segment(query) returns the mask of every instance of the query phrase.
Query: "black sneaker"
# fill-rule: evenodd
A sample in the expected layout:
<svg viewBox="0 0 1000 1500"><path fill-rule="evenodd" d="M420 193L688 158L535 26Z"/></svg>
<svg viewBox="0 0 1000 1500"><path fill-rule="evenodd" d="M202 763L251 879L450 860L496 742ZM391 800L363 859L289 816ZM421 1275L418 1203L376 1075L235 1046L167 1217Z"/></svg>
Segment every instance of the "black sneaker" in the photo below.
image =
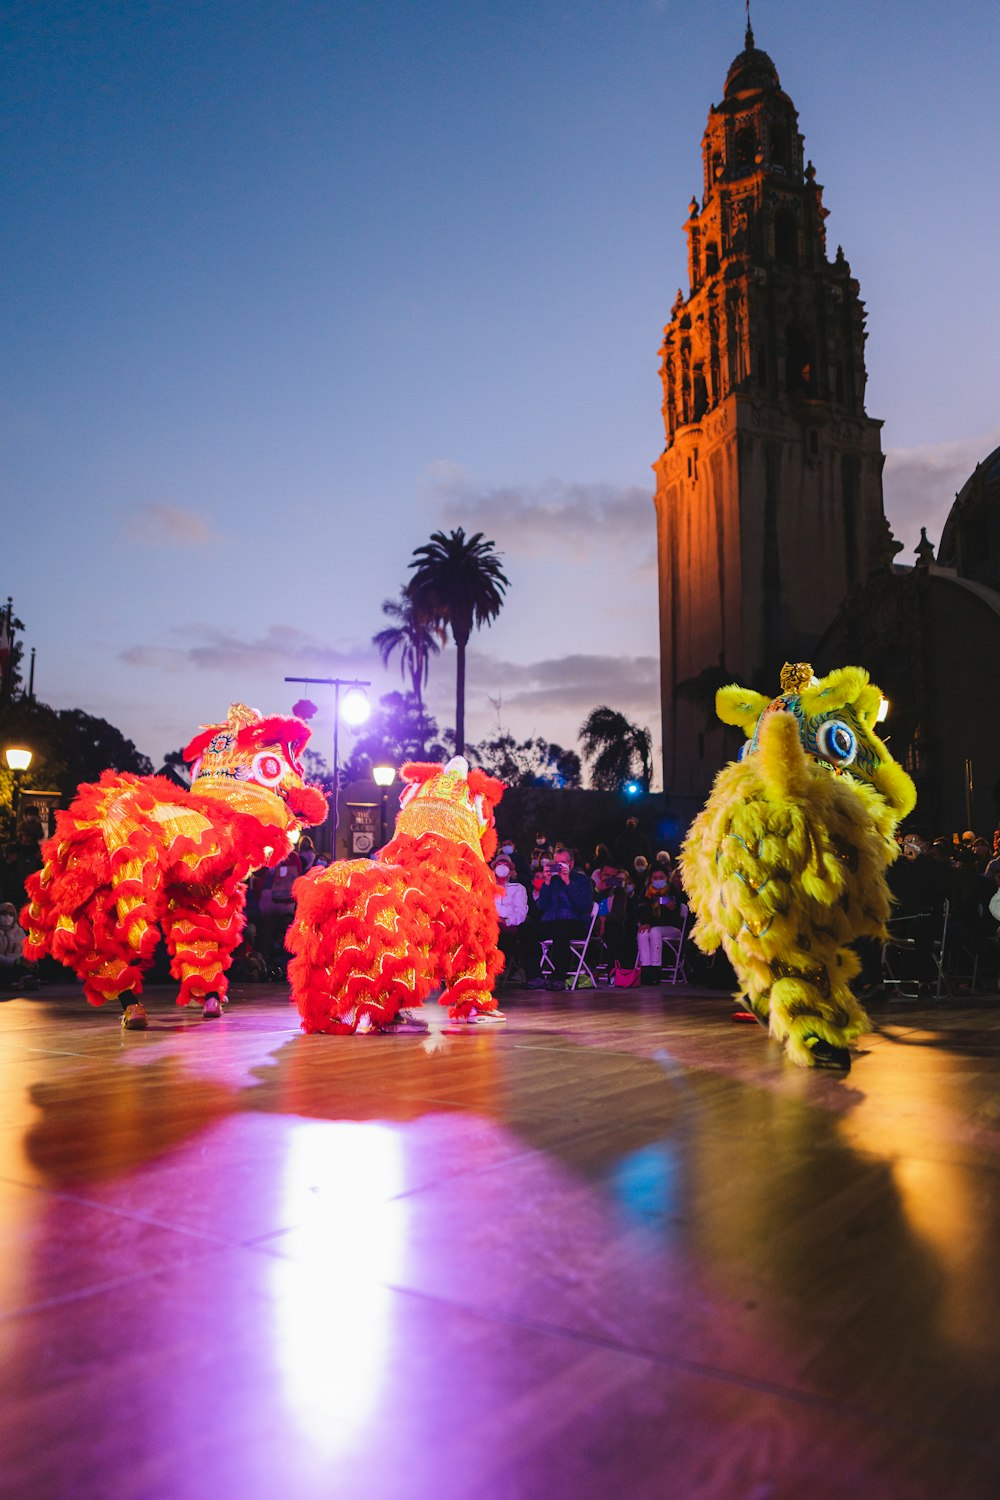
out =
<svg viewBox="0 0 1000 1500"><path fill-rule="evenodd" d="M850 1071L851 1065L851 1057L848 1049L834 1046L822 1038L816 1037L811 1037L806 1039L812 1055L814 1066L823 1068Z"/></svg>

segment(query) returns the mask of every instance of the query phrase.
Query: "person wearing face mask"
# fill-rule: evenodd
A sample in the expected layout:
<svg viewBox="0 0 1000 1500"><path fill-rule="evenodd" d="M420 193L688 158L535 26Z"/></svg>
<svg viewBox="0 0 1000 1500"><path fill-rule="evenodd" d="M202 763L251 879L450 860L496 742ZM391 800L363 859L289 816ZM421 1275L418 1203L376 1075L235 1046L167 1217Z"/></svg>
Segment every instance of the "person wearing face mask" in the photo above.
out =
<svg viewBox="0 0 1000 1500"><path fill-rule="evenodd" d="M498 845L498 856L505 856L511 862L513 878L527 890L531 882L532 871L529 862L521 855L513 838L505 837Z"/></svg>
<svg viewBox="0 0 1000 1500"><path fill-rule="evenodd" d="M547 981L539 977L529 983L555 990L564 989L572 954L570 947L571 939L586 936L593 903L593 889L589 878L583 871L575 869L575 852L557 844L553 859L547 862L537 900L540 922L538 930L541 938L552 940L549 955L553 964L553 973Z"/></svg>
<svg viewBox="0 0 1000 1500"><path fill-rule="evenodd" d="M36 985L35 977L24 963L21 957L25 934L18 922L16 909L10 902L2 902L0 906L0 987L4 990L15 988L35 989Z"/></svg>
<svg viewBox="0 0 1000 1500"><path fill-rule="evenodd" d="M640 904L637 937L638 961L643 971L643 982L658 984L661 978L662 950L664 929L680 927L679 903L675 894L671 889L671 878L669 868L655 865L648 875Z"/></svg>
<svg viewBox="0 0 1000 1500"><path fill-rule="evenodd" d="M494 860L493 872L497 882L496 904L500 926L498 946L505 957L505 966L500 983L508 985L512 983L515 971L519 971L523 979L525 964L524 945L525 925L528 913L528 901L526 888L517 878L511 856L502 852Z"/></svg>

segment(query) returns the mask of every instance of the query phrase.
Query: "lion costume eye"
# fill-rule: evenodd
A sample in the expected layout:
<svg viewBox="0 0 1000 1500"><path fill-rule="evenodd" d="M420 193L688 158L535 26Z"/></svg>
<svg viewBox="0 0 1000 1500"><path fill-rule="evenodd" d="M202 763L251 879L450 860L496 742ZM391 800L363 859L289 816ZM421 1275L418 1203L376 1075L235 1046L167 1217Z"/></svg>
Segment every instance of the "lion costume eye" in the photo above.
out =
<svg viewBox="0 0 1000 1500"><path fill-rule="evenodd" d="M836 766L846 766L853 762L857 753L857 739L853 730L843 721L829 720L820 727L817 736L817 747L822 756Z"/></svg>
<svg viewBox="0 0 1000 1500"><path fill-rule="evenodd" d="M275 786L281 781L285 768L284 764L280 757L272 752L264 751L257 754L253 760L251 770L254 779L266 786Z"/></svg>

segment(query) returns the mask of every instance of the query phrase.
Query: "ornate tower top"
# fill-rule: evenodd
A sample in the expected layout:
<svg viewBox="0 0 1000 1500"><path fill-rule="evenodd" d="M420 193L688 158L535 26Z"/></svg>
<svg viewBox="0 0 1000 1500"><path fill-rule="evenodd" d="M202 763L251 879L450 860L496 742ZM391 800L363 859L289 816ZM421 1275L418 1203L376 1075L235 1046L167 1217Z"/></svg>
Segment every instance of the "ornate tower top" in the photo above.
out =
<svg viewBox="0 0 1000 1500"><path fill-rule="evenodd" d="M673 306L663 348L665 396L664 411L669 447L678 428L697 422L731 393L833 402L846 415L864 415L864 313L857 283L841 250L831 264L827 252L823 191L811 162L805 162L796 106L783 88L773 59L756 45L748 14L745 45L728 68L722 101L711 106L702 142L703 193L691 201L684 227L688 242L689 293Z"/></svg>

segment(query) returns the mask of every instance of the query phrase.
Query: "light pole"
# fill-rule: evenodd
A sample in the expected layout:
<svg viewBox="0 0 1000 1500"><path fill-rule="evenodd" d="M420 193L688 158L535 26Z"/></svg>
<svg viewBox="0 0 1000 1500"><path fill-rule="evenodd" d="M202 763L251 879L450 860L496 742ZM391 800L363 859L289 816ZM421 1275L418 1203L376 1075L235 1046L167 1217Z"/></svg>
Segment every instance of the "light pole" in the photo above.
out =
<svg viewBox="0 0 1000 1500"><path fill-rule="evenodd" d="M24 774L30 766L34 753L28 748L11 746L5 749L5 758L8 768L13 774L14 781L12 793L12 810L14 819L15 833L17 826L17 817L21 793L21 787Z"/></svg>
<svg viewBox="0 0 1000 1500"><path fill-rule="evenodd" d="M334 714L333 779L334 783L334 797L331 859L335 861L337 857L336 844L339 822L339 727L341 712L348 724L357 726L365 722L370 715L370 706L363 689L371 686L370 681L354 679L294 677L284 677L286 682L303 684L333 686L335 695ZM340 697L341 689L345 689L343 706Z"/></svg>
<svg viewBox="0 0 1000 1500"><path fill-rule="evenodd" d="M395 780L396 770L391 764L375 764L372 769L372 778L380 790L381 795L380 816L380 847L386 843L386 814L388 790Z"/></svg>

